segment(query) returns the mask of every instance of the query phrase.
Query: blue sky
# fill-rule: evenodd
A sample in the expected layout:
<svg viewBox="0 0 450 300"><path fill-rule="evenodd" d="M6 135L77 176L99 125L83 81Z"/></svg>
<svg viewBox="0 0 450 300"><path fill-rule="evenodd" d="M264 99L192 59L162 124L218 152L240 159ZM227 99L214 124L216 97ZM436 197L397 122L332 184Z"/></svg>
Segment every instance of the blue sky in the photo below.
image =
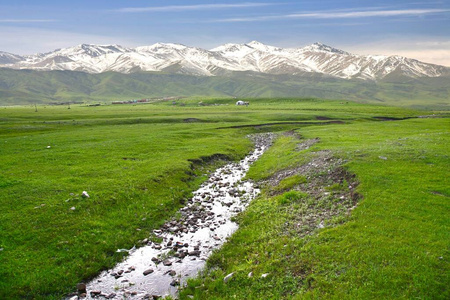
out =
<svg viewBox="0 0 450 300"><path fill-rule="evenodd" d="M22 54L46 52L83 43L104 44L117 44L130 47L148 45L158 42L172 42L209 49L225 43L245 43L254 40L280 47L302 47L315 42L319 42L357 54L398 54L429 62L450 66L450 0L383 0L379 1L353 0L307 0L303 1L245 0L220 1L122 0L83 0L71 1L37 0L33 1L11 0L0 0L0 51Z"/></svg>

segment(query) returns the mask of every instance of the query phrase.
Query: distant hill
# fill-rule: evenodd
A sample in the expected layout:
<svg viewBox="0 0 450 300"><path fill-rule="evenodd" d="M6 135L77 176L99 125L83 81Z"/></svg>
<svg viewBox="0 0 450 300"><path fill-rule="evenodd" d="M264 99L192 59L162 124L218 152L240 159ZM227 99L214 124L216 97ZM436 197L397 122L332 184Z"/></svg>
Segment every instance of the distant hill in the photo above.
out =
<svg viewBox="0 0 450 300"><path fill-rule="evenodd" d="M96 74L73 71L45 71L0 69L0 105L11 105L73 101L109 103L113 101L157 97L181 96L218 97L311 97L350 100L368 103L380 103L432 109L450 109L450 76L412 78L401 74L392 73L379 81L355 79L344 79L312 72L299 75L279 74L267 74L256 72L229 72L221 76L200 76L155 72L137 72L126 74L111 72Z"/></svg>

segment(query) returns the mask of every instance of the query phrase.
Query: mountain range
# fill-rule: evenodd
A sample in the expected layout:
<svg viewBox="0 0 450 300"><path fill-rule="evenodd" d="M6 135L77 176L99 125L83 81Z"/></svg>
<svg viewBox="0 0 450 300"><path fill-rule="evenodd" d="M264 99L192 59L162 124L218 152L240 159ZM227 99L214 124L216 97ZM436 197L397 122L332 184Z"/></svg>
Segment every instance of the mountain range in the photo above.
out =
<svg viewBox="0 0 450 300"><path fill-rule="evenodd" d="M84 44L47 53L31 55L22 55L0 52L0 105L12 105L38 103L71 102L111 103L112 101L159 97L243 97L308 97L351 100L368 103L372 102L421 108L450 110L450 68L426 63L400 56L356 55L319 43L300 48L283 49L254 41L246 44L226 44L210 50L169 43L159 43L149 46L130 48L114 45L92 45Z"/></svg>
<svg viewBox="0 0 450 300"><path fill-rule="evenodd" d="M55 50L47 53L23 56L4 52L0 52L0 67L4 68L46 71L62 70L86 72L92 74L97 74L111 71L126 74L138 72L156 72L202 76L229 76L237 72L246 72L275 75L288 75L299 76L315 74L345 79L379 80L395 74L412 78L450 76L450 68L399 56L363 55L352 54L320 43L316 43L302 48L281 48L267 45L254 41L246 44L226 44L210 50L178 44L162 43L134 48L128 48L117 45L96 45L84 44L73 47Z"/></svg>

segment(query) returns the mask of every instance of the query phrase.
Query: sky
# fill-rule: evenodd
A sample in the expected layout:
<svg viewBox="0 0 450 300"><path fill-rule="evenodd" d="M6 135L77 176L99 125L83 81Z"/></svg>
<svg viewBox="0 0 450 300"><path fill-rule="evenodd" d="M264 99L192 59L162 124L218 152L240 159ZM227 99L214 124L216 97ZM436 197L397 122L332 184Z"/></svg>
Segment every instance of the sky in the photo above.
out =
<svg viewBox="0 0 450 300"><path fill-rule="evenodd" d="M196 0L192 1L160 0L78 0L74 1L52 0L0 0L0 51L21 54L43 53L84 43L93 44L116 44L128 47L150 45L158 42L175 43L210 49L226 43L247 43L254 40L270 45L281 47L302 47L318 42L356 54L401 55L426 62L450 66L450 0L304 0L246 0L216 1Z"/></svg>

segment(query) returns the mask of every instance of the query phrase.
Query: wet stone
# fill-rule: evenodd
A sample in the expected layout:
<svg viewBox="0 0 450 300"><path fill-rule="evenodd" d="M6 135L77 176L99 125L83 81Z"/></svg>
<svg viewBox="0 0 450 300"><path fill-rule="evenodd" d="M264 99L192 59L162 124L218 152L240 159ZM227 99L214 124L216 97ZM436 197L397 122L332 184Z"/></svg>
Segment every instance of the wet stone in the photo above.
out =
<svg viewBox="0 0 450 300"><path fill-rule="evenodd" d="M178 280L174 280L169 284L172 286L176 286L180 285L180 282Z"/></svg>
<svg viewBox="0 0 450 300"><path fill-rule="evenodd" d="M166 266L171 266L172 264L173 263L169 260L167 259L163 261L163 265Z"/></svg>
<svg viewBox="0 0 450 300"><path fill-rule="evenodd" d="M100 295L101 293L101 291L94 290L96 291L91 291L90 294L91 297L96 297Z"/></svg>
<svg viewBox="0 0 450 300"><path fill-rule="evenodd" d="M78 283L76 287L79 294L85 293L87 292L86 288L86 284L82 283Z"/></svg>
<svg viewBox="0 0 450 300"><path fill-rule="evenodd" d="M148 269L144 271L143 274L145 276L146 276L154 272L154 270L152 269Z"/></svg>
<svg viewBox="0 0 450 300"><path fill-rule="evenodd" d="M193 250L195 251L191 251L187 254L190 256L200 256L201 252L200 250Z"/></svg>

